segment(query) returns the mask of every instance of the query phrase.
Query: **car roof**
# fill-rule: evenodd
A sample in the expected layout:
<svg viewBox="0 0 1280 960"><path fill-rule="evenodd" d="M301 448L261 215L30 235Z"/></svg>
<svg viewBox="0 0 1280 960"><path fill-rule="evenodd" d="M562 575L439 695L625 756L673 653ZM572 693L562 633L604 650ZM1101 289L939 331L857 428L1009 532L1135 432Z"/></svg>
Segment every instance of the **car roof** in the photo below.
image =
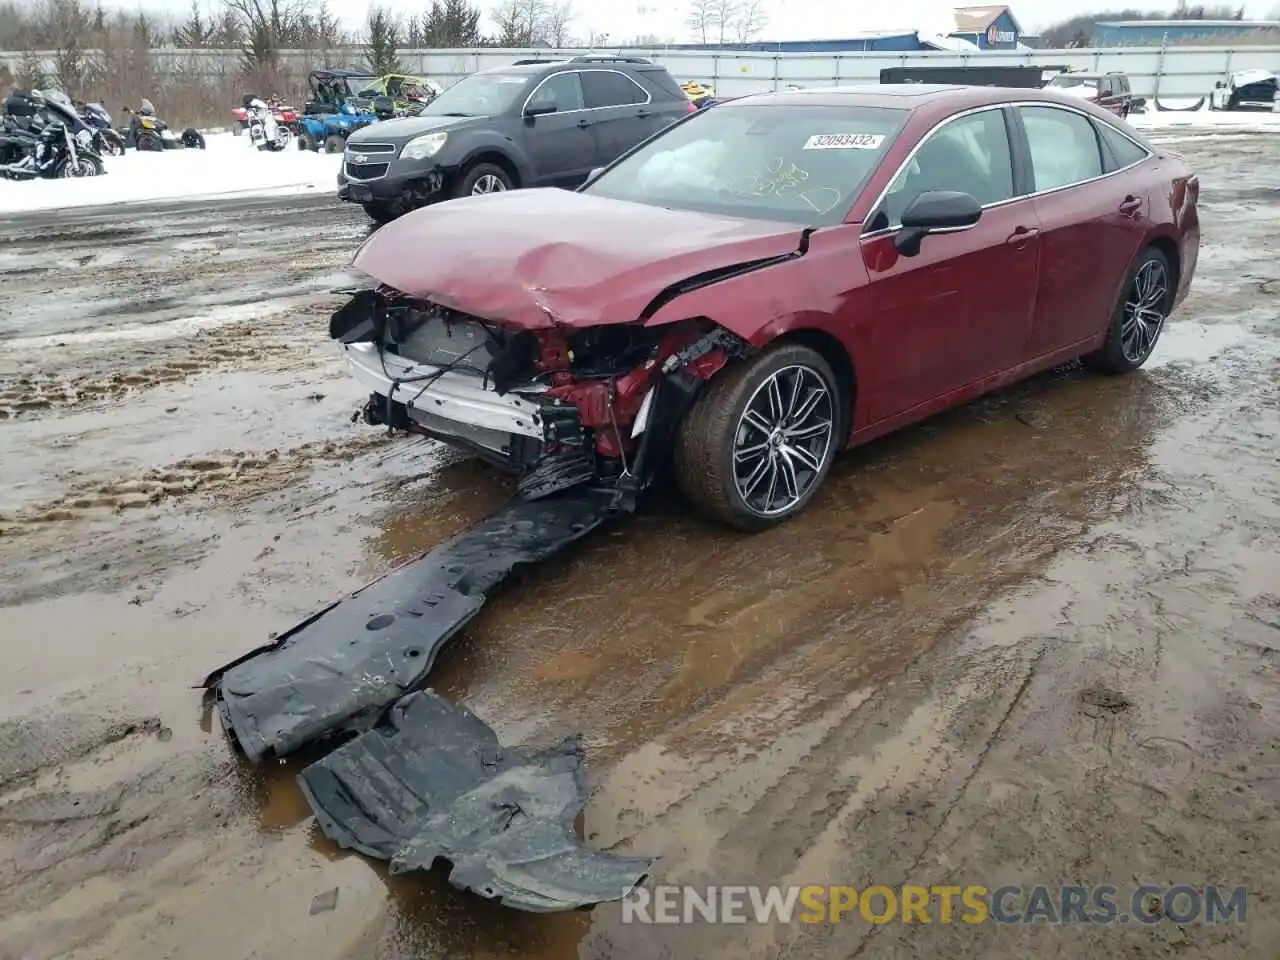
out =
<svg viewBox="0 0 1280 960"><path fill-rule="evenodd" d="M925 108L947 110L999 104L1007 102L1040 101L1078 106L1074 99L1039 88L1019 88L967 85L922 84L873 84L823 87L752 94L724 102L721 107L732 109L750 105L789 106L813 105L828 106L861 106L915 111Z"/></svg>

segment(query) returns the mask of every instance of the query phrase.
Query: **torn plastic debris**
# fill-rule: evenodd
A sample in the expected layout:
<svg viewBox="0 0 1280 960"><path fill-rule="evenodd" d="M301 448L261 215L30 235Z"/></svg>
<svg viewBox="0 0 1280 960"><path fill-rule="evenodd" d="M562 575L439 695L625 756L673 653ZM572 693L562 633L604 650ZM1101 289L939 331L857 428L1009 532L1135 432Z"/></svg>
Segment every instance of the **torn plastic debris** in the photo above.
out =
<svg viewBox="0 0 1280 960"><path fill-rule="evenodd" d="M574 834L574 820L586 803L583 746L576 735L547 750L531 754L502 748L493 730L475 715L428 690L407 695L390 710L386 722L345 744L301 772L298 780L324 834L340 845L389 862L392 874L430 869L438 857L450 861L452 885L531 913L570 910L624 898L643 881L653 863L650 859L618 856L585 848Z"/></svg>
<svg viewBox="0 0 1280 960"><path fill-rule="evenodd" d="M366 731L403 694L421 687L442 646L480 611L492 590L516 567L544 560L591 531L611 515L616 492L581 488L534 502L514 499L490 518L331 605L266 645L219 669L204 680L203 687L213 690L224 727L233 734L249 760L284 756L332 734Z"/></svg>

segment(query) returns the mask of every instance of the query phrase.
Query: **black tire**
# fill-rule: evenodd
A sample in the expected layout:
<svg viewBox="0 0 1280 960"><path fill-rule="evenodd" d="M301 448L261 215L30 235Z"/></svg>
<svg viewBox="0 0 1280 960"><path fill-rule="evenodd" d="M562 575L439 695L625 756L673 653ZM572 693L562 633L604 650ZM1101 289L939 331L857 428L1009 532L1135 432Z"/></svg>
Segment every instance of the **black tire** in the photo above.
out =
<svg viewBox="0 0 1280 960"><path fill-rule="evenodd" d="M364 211L374 222L380 226L390 222L400 215L399 205L383 201L373 201L362 204Z"/></svg>
<svg viewBox="0 0 1280 960"><path fill-rule="evenodd" d="M453 192L453 198L459 198L473 195L479 183L486 178L495 178L497 182L501 184L501 191L515 190L515 185L509 173L498 165L489 163L479 163L469 168L458 182ZM493 190L485 192L499 192L499 190Z"/></svg>
<svg viewBox="0 0 1280 960"><path fill-rule="evenodd" d="M1150 356L1164 328L1175 296L1175 276L1168 259L1158 248L1148 247L1137 259L1127 279L1109 325L1103 345L1097 350L1081 358L1083 365L1096 372L1113 375L1129 373L1141 367ZM1130 304L1153 300L1151 305L1143 308L1150 322L1131 325L1126 318ZM1159 278L1155 284L1150 279L1153 275ZM1134 339L1136 334L1144 335L1138 340ZM1162 284L1162 290L1157 289L1156 283Z"/></svg>
<svg viewBox="0 0 1280 960"><path fill-rule="evenodd" d="M324 140L324 149L327 154L331 154L342 153L345 148L345 138L339 134L331 134Z"/></svg>
<svg viewBox="0 0 1280 960"><path fill-rule="evenodd" d="M233 125L232 132L234 136L242 136L244 133L246 128L244 123L238 121Z"/></svg>
<svg viewBox="0 0 1280 960"><path fill-rule="evenodd" d="M183 131L180 138L185 147L191 149L206 149L206 142L202 134L196 128L190 127Z"/></svg>
<svg viewBox="0 0 1280 960"><path fill-rule="evenodd" d="M78 159L78 163L74 167L69 157L61 162L54 173L59 178L75 178L105 175L105 167L100 159L87 155L81 155Z"/></svg>
<svg viewBox="0 0 1280 960"><path fill-rule="evenodd" d="M136 141L136 149L139 151L149 151L160 152L164 149L162 140L154 131L148 130L142 130L137 134Z"/></svg>
<svg viewBox="0 0 1280 960"><path fill-rule="evenodd" d="M837 451L843 446L848 399L842 396L837 379L825 359L813 349L795 343L782 343L755 358L735 364L714 378L704 389L679 427L673 454L676 478L684 494L698 509L714 519L750 532L760 531L789 520L803 510L827 475ZM769 510L747 502L734 475L735 446L747 436L742 431L758 430L761 440L757 447L769 447L764 431L744 425L748 407L776 374L782 383L798 369L804 369L802 384L822 385L828 399L814 414L825 414L831 423L820 457L812 451L824 438L815 436L806 451L818 468L797 470L792 447L778 448L762 456L770 461L790 464L790 470L774 475L793 478L798 496L784 508ZM812 390L806 390L803 396L811 399Z"/></svg>
<svg viewBox="0 0 1280 960"><path fill-rule="evenodd" d="M301 151L305 151L318 152L319 145L314 137L307 130L301 130L297 136L297 148Z"/></svg>

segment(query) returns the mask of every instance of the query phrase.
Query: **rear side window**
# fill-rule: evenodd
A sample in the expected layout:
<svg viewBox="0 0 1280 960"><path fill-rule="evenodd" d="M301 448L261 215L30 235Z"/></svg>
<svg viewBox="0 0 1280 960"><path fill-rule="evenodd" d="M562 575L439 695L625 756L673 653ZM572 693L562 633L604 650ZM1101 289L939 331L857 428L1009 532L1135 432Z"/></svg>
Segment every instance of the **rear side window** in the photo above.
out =
<svg viewBox="0 0 1280 960"><path fill-rule="evenodd" d="M581 73L586 109L646 103L648 99L647 93L625 75L612 71L593 70Z"/></svg>
<svg viewBox="0 0 1280 960"><path fill-rule="evenodd" d="M1018 108L1023 122L1031 156L1036 192L1051 190L1101 176L1103 172L1102 159L1098 136L1092 122L1080 113L1051 107L1028 106Z"/></svg>
<svg viewBox="0 0 1280 960"><path fill-rule="evenodd" d="M636 76L649 88L655 99L682 101L686 101L687 97L679 85L665 68L636 70Z"/></svg>
<svg viewBox="0 0 1280 960"><path fill-rule="evenodd" d="M1096 126L1108 157L1108 170L1118 170L1139 162L1149 156L1149 152L1143 147L1122 134L1110 125L1097 122Z"/></svg>

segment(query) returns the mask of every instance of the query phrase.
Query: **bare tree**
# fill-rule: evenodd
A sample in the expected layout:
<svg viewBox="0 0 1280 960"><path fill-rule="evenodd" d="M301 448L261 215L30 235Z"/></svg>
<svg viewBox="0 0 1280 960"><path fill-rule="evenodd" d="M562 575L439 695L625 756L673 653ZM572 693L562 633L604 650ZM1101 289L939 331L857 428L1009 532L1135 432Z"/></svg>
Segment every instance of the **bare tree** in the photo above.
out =
<svg viewBox="0 0 1280 960"><path fill-rule="evenodd" d="M715 28L714 12L721 0L691 0L688 6L684 25L697 43L705 44L709 43Z"/></svg>
<svg viewBox="0 0 1280 960"><path fill-rule="evenodd" d="M734 21L732 25L734 37L738 43L745 44L759 39L760 35L769 23L769 13L767 0L740 0Z"/></svg>
<svg viewBox="0 0 1280 960"><path fill-rule="evenodd" d="M543 39L553 47L558 49L570 46L570 37L569 32L575 13L573 0L550 0L546 10L543 27L545 35Z"/></svg>
<svg viewBox="0 0 1280 960"><path fill-rule="evenodd" d="M550 5L549 0L502 0L490 13L498 27L496 42L501 47L525 47L548 42L545 34Z"/></svg>
<svg viewBox="0 0 1280 960"><path fill-rule="evenodd" d="M715 42L721 45L731 41L739 17L742 4L742 0L714 0L712 7L712 25L716 39Z"/></svg>

